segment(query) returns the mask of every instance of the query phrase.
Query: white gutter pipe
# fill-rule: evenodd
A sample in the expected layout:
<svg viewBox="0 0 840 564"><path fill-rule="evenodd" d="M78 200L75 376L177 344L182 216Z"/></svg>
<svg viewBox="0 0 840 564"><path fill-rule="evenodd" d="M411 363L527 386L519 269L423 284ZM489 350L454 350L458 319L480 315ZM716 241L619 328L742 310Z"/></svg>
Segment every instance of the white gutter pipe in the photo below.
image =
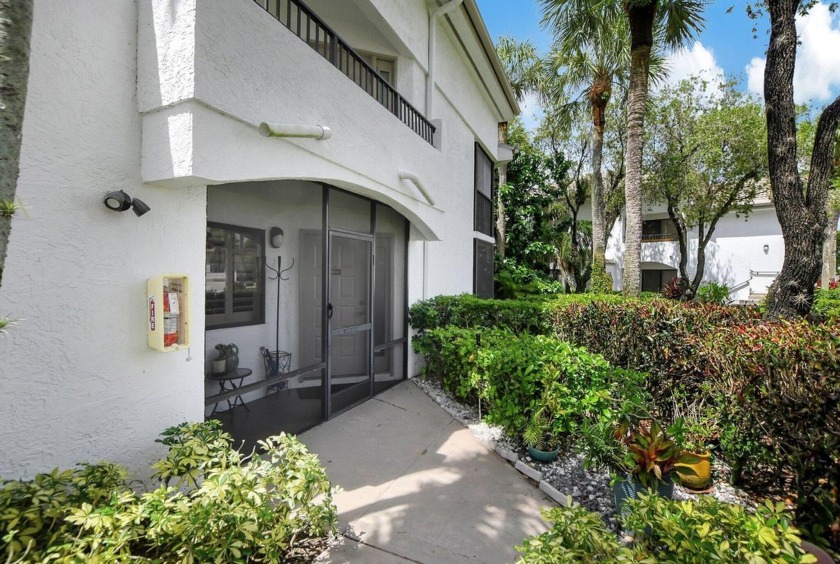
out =
<svg viewBox="0 0 840 564"><path fill-rule="evenodd" d="M425 188L417 175L404 171L400 171L399 174L401 180L406 180L412 183L415 187L415 191L419 192L420 196L426 200L432 207L436 204Z"/></svg>
<svg viewBox="0 0 840 564"><path fill-rule="evenodd" d="M426 102L425 115L427 119L432 119L432 102L434 86L435 63L436 27L438 18L452 11L462 4L464 0L451 0L444 5L440 6L430 13L429 22L428 64L426 87Z"/></svg>
<svg viewBox="0 0 840 564"><path fill-rule="evenodd" d="M464 0L450 0L430 13L429 20L429 35L426 89L425 112L425 117L430 120L433 118L433 98L435 79L435 57L436 35L437 20L442 16L450 12L460 6ZM423 240L423 278L422 299L427 299L428 295L428 242ZM419 183L412 178L405 177L415 183L418 188L424 195L431 205L435 205L433 201Z"/></svg>
<svg viewBox="0 0 840 564"><path fill-rule="evenodd" d="M318 140L325 140L331 138L332 132L330 128L326 126L318 125L311 126L294 124L272 123L263 122L259 124L258 129L261 136L266 137L312 138Z"/></svg>

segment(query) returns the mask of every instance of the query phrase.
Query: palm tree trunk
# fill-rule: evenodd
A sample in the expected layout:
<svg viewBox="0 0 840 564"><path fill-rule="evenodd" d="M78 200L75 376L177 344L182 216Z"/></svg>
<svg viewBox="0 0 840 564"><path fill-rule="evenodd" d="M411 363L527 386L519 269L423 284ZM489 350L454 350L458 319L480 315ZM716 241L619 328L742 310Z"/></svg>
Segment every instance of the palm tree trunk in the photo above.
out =
<svg viewBox="0 0 840 564"><path fill-rule="evenodd" d="M591 268L591 290L595 293L609 293L612 289L612 284L606 271L605 248L606 250L605 221L604 191L602 169L602 162L606 107L609 99L610 85L608 81L605 86L603 82L594 84L590 94L593 121L591 162L593 177L591 200L592 210L592 232L593 248Z"/></svg>
<svg viewBox="0 0 840 564"><path fill-rule="evenodd" d="M497 207L496 214L496 252L501 258L505 258L506 240L506 212L501 193L501 187L507 183L507 164L499 166L499 189L496 190Z"/></svg>
<svg viewBox="0 0 840 564"><path fill-rule="evenodd" d="M781 273L769 290L767 300L767 317L772 318L807 316L812 305L814 286L821 273L823 245L827 220L826 209L835 131L840 123L840 97L827 107L819 119L807 187L803 182L798 170L796 153L796 127L792 85L794 72L797 40L795 18L800 3L796 0L779 0L767 4L771 19L771 32L764 78L765 104L766 109L770 182L777 214L785 242L785 255Z"/></svg>
<svg viewBox="0 0 840 564"><path fill-rule="evenodd" d="M0 202L2 209L0 216L0 283L2 283L2 274L9 242L19 168L21 137L29 71L29 60L33 5L32 0L0 0L0 58L3 62L0 74L0 153Z"/></svg>
<svg viewBox="0 0 840 564"><path fill-rule="evenodd" d="M654 0L643 5L633 2L625 1L625 8L631 31L631 55L630 78L628 93L627 145L626 156L625 198L626 222L623 290L626 295L639 296L641 289L642 182L642 155L644 136L644 121L647 101L650 55L653 42L653 27L658 2Z"/></svg>
<svg viewBox="0 0 840 564"><path fill-rule="evenodd" d="M825 238L823 249L823 266L821 278L823 288L828 290L830 281L836 277L837 273L837 265L836 261L837 257L837 226L840 219L840 211L836 210L828 217L830 218L826 227Z"/></svg>

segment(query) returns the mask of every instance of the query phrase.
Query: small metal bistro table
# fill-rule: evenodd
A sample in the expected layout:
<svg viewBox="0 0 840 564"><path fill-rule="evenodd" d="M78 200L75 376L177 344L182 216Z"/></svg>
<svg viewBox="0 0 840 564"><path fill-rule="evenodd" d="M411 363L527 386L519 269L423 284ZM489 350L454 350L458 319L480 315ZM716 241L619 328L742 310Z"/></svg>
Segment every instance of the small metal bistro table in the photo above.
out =
<svg viewBox="0 0 840 564"><path fill-rule="evenodd" d="M209 380L219 382L219 394L230 391L236 390L241 387L244 379L252 374L252 369L246 368L238 368L234 371L221 374L213 374L205 376ZM247 411L251 411L242 399L241 395L235 395L232 403L228 397L227 401L228 407L231 411L238 405L242 405ZM210 415L211 418L218 410L218 401Z"/></svg>

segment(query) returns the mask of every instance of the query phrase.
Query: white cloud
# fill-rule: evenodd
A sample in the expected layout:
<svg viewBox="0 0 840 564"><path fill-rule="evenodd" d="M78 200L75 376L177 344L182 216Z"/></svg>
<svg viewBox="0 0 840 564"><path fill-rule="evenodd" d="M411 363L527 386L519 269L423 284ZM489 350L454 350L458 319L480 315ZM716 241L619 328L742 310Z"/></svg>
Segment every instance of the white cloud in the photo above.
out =
<svg viewBox="0 0 840 564"><path fill-rule="evenodd" d="M530 131L534 131L541 121L543 114L543 110L539 102L537 94L529 93L525 95L523 100L519 103L521 111L520 116L526 129Z"/></svg>
<svg viewBox="0 0 840 564"><path fill-rule="evenodd" d="M700 42L696 41L690 49L680 49L672 53L667 60L669 72L666 81L670 84L675 84L691 76L699 76L708 80L712 84L719 84L724 79L724 71L716 62L713 52L708 49Z"/></svg>
<svg viewBox="0 0 840 564"><path fill-rule="evenodd" d="M840 86L840 20L831 14L827 5L821 2L814 6L806 16L797 18L797 30L801 44L797 47L796 66L794 76L794 98L797 103L803 103L812 100L819 102L835 97ZM763 76L766 60L754 58L746 68L749 90L763 96Z"/></svg>
<svg viewBox="0 0 840 564"><path fill-rule="evenodd" d="M763 86L764 74L766 63L766 59L762 58L754 57L746 67L748 86L749 91L763 97Z"/></svg>

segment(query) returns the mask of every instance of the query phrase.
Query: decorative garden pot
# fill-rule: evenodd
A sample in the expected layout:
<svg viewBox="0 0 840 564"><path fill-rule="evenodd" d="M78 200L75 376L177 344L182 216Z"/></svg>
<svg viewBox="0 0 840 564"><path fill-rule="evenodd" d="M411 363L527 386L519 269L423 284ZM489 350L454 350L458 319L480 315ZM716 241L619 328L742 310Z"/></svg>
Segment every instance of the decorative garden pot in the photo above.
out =
<svg viewBox="0 0 840 564"><path fill-rule="evenodd" d="M226 359L222 358L211 361L213 362L213 374L224 374L226 371Z"/></svg>
<svg viewBox="0 0 840 564"><path fill-rule="evenodd" d="M653 492L664 498L669 499L673 498L674 485L670 478L665 481L658 481L655 489L649 489L642 484L638 479L633 476L627 476L626 478L612 485L612 489L614 496L617 511L621 514L625 513L627 500L636 498L642 493L648 493Z"/></svg>
<svg viewBox="0 0 840 564"><path fill-rule="evenodd" d="M535 460L540 462L547 463L556 460L559 454L559 446L556 450L550 451L543 451L529 446L527 450L530 457Z"/></svg>
<svg viewBox="0 0 840 564"><path fill-rule="evenodd" d="M236 372L239 365L238 347L234 344L230 344L225 347L226 357L226 372L231 373Z"/></svg>
<svg viewBox="0 0 840 564"><path fill-rule="evenodd" d="M688 464L681 464L677 466L677 472L680 477L681 485L692 490L706 490L711 482L711 476L710 453L691 453L691 455L699 459L696 463ZM679 468L684 466L690 468L694 471L694 474L680 472Z"/></svg>

